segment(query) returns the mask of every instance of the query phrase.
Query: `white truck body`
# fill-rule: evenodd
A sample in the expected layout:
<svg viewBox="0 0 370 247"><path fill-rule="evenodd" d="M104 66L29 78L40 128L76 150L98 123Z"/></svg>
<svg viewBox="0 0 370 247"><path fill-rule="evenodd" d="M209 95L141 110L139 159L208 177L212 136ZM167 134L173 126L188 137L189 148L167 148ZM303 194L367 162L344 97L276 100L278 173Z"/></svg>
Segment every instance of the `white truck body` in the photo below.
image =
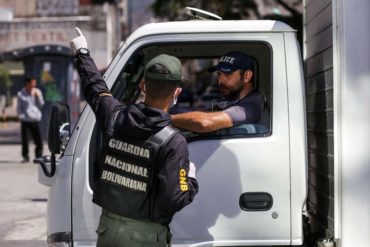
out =
<svg viewBox="0 0 370 247"><path fill-rule="evenodd" d="M170 227L173 234L173 246L244 246L301 245L303 241L302 213L305 202L307 165L305 105L303 73L299 49L294 30L282 23L273 21L187 21L149 24L140 28L127 39L109 66L104 76L109 88L113 88L113 95L119 90L117 84L122 83L127 65L138 51L145 56L145 61L160 52L164 52L186 59L215 59L231 49L241 50L254 56L259 66L259 89L264 92L270 111L270 124L268 133L260 134L219 134L188 138L190 158L197 166L197 178L200 188L194 202L175 215ZM50 187L47 214L47 230L49 246L59 243L68 246L95 246L96 231L101 208L92 203L91 174L92 163L99 147L95 143L95 117L89 105L83 111L70 138L65 150L57 162L55 176L48 178L39 170L39 182ZM239 202L241 194L246 193L265 193L272 197L271 207L263 209L264 205L255 205L259 210L243 210Z"/></svg>
<svg viewBox="0 0 370 247"><path fill-rule="evenodd" d="M370 185L369 174L370 154L369 150L370 144L370 106L369 102L370 92L370 32L368 26L370 19L370 2L365 0L356 1L356 4L348 0L333 1L333 27L333 70L334 106L335 168L335 203L334 207L335 217L335 238L339 247L348 247L352 246L365 247L369 246L370 240L369 232L370 228L370 195L367 191Z"/></svg>
<svg viewBox="0 0 370 247"><path fill-rule="evenodd" d="M307 203L310 216L311 228L319 232L321 237L325 236L338 247L366 247L370 245L370 216L370 195L367 190L370 186L369 174L370 154L369 150L370 132L370 55L370 31L368 27L370 20L370 0L328 0L320 1L304 0L304 57L306 70L307 100L314 98L316 109L307 104L308 130L308 143L321 148L320 150L313 150L313 154L321 151L320 156L325 157L326 161L309 160L309 195ZM320 140L324 145L316 145L315 140ZM310 113L317 116L311 117L314 124L310 124Z"/></svg>

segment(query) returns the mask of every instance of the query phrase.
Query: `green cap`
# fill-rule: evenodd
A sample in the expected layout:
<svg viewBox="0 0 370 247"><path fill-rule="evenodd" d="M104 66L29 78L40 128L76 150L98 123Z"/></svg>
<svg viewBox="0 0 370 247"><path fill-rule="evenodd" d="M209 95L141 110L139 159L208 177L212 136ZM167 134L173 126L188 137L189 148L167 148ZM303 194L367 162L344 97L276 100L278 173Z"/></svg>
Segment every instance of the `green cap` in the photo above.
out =
<svg viewBox="0 0 370 247"><path fill-rule="evenodd" d="M148 62L145 67L144 78L154 79L167 81L174 82L180 82L181 80L181 64L180 60L176 57L167 55L166 54L162 54L155 57ZM155 64L160 64L164 66L170 73L165 74L155 73L148 71L149 68Z"/></svg>

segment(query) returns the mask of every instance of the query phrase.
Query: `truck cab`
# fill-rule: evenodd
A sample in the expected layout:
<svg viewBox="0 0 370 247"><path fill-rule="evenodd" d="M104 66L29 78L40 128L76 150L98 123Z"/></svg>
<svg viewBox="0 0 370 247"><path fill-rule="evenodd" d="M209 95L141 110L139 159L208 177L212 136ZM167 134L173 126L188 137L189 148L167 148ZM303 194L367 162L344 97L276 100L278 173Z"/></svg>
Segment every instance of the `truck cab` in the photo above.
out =
<svg viewBox="0 0 370 247"><path fill-rule="evenodd" d="M172 114L195 110L210 110L220 97L215 75L207 72L207 68L215 65L220 57L230 51L241 51L253 57L255 67L253 82L256 89L262 93L265 99L264 120L258 124L248 124L205 134L182 131L188 142L190 160L196 164L199 192L192 203L176 214L170 226L173 237L172 246L287 246L303 244L303 228L302 215L306 197L307 158L304 84L301 58L295 31L284 23L273 21L215 21L203 20L147 24L135 31L123 44L103 76L114 97L128 105L143 100L139 85L142 78L145 64L154 57L163 53L179 57L183 66L183 91L176 106L171 109ZM39 170L39 182L50 187L47 211L47 230L49 246L95 246L97 227L101 208L91 202L94 185L94 163L101 146L101 137L92 109L86 105L71 134L62 129L62 152L56 160L52 174L47 172L51 163L45 161ZM61 111L56 110L50 129L57 132L60 126L68 126L68 116L60 117L62 113L67 114L67 106ZM58 133L50 137L58 140Z"/></svg>

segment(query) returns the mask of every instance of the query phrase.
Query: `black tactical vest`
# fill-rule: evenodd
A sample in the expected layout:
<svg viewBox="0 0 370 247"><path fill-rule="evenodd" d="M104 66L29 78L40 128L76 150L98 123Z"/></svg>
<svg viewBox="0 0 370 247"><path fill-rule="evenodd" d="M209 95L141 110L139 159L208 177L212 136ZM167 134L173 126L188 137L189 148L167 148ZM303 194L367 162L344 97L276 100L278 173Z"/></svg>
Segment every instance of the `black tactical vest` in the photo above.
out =
<svg viewBox="0 0 370 247"><path fill-rule="evenodd" d="M99 170L99 177L94 190L94 196L93 201L105 209L113 213L132 219L144 221L159 222L160 220L156 208L155 203L157 184L157 176L160 165L158 161L161 146L165 143L169 141L177 131L168 125L145 140L140 140L126 137L119 132L115 130L114 126L120 126L116 123L117 115L124 114L123 111L117 112L113 116L110 126L108 128L107 135L104 139L101 155L98 162Z"/></svg>

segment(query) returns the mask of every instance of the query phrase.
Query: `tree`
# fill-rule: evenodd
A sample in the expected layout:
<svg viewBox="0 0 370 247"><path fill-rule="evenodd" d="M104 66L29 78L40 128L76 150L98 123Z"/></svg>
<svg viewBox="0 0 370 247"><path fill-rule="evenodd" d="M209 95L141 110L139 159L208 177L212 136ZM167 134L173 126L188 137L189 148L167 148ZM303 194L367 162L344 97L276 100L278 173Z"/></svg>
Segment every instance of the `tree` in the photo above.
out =
<svg viewBox="0 0 370 247"><path fill-rule="evenodd" d="M230 19L247 19L251 17L251 12L258 14L256 10L257 10L257 6L254 1L246 0L233 0L229 1L217 0L210 1L200 0L189 0L191 1L183 0L155 0L151 7L154 13L158 17L168 19L169 21L178 20L185 20L189 18L185 16L184 8L187 6L199 8L216 14L222 17L227 20Z"/></svg>
<svg viewBox="0 0 370 247"><path fill-rule="evenodd" d="M211 1L203 0L155 0L151 6L154 14L157 17L171 21L176 20L186 20L190 18L185 15L185 7L187 6L199 8L216 14L220 16L225 20L261 19L269 19L283 21L298 31L297 37L302 46L302 36L303 22L302 13L303 9L302 4L302 0L231 0L227 1L221 0L215 0ZM267 8L271 11L266 11Z"/></svg>
<svg viewBox="0 0 370 247"><path fill-rule="evenodd" d="M10 88L11 87L13 83L10 78L10 76L8 70L1 66L0 67L0 86L3 88L5 88L6 104L4 105L9 106L11 105L11 101Z"/></svg>

